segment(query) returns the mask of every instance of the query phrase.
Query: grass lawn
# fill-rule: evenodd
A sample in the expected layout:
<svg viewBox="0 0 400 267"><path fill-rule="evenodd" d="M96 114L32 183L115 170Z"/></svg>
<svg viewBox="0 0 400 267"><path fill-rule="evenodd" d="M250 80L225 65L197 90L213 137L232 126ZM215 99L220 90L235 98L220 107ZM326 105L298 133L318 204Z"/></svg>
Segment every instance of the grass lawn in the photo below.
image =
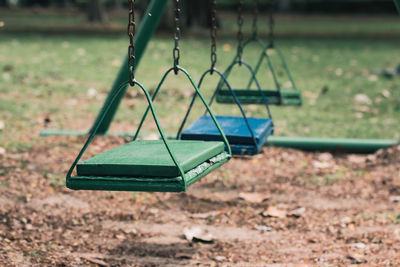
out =
<svg viewBox="0 0 400 267"><path fill-rule="evenodd" d="M101 37L28 35L4 34L0 40L0 120L4 122L4 129L0 131L0 145L7 149L24 149L37 138L39 132L45 125L50 128L83 130L88 129L96 116L117 73L127 49L128 42L125 36ZM400 63L398 40L337 39L288 39L278 40L277 44L285 54L298 88L302 91L304 103L303 107L272 107L276 128L276 135L364 138L399 138L400 118L400 78L386 79L369 73L372 68L394 67ZM182 75L175 78L173 74L168 81L156 105L166 132L175 132L190 100L191 88ZM162 74L172 63L172 40L158 37L151 42L137 72L137 78L150 90L154 90ZM189 70L196 81L209 65L209 39L184 37L181 43L182 54L181 65ZM138 88L133 88L123 101L111 130L116 131L134 131L146 104L142 96L136 94ZM222 70L229 64L235 53L235 40L221 38L218 42L218 67ZM248 74L239 70L230 76L231 85L243 85L247 82ZM256 47L248 47L244 55L247 62L254 63L261 51ZM237 107L230 105L213 105L217 114L231 114L237 112ZM214 77L205 82L203 91L209 98L218 80ZM263 116L265 111L262 107L246 106L250 116ZM279 79L283 87L289 87L287 80L278 64ZM263 75L259 81L266 87L273 86L269 75ZM356 102L354 97L359 94L367 96L367 103ZM147 132L155 129L153 122L148 119ZM202 110L198 104L192 119L201 114ZM265 67L262 73L268 73Z"/></svg>

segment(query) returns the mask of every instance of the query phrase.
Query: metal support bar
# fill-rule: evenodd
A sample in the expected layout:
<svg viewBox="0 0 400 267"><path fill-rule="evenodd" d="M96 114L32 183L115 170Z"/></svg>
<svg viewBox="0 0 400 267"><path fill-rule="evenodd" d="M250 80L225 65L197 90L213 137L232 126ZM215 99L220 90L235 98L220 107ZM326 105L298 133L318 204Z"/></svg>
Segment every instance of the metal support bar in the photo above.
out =
<svg viewBox="0 0 400 267"><path fill-rule="evenodd" d="M392 146L400 145L399 140L383 139L358 139L336 138L323 138L301 137L271 136L270 135L264 145L265 146L271 146L289 148L310 151L325 151L345 153L367 154L374 153L378 150L388 148ZM50 131L42 131L40 136L53 135L68 135L75 136L88 134L84 132L74 131L59 132L61 131L56 132L48 130ZM132 134L122 133L111 133L109 134L123 137L132 137ZM166 137L174 139L176 135L170 134L166 134ZM147 136L151 133L144 133L139 136Z"/></svg>
<svg viewBox="0 0 400 267"><path fill-rule="evenodd" d="M358 139L336 138L318 138L296 137L270 136L265 144L265 145L269 146L273 146L297 149L309 151L326 151L344 153L351 153L364 154L373 153L380 149L387 148L392 146L399 145L399 141L395 140L379 139Z"/></svg>

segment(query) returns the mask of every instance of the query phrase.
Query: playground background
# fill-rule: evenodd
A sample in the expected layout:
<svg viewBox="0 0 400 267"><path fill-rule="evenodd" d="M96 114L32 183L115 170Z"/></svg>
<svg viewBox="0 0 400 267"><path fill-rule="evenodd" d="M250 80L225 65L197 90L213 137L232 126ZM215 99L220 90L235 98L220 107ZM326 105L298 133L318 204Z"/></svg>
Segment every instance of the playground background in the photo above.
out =
<svg viewBox="0 0 400 267"><path fill-rule="evenodd" d="M272 263L344 265L355 263L370 265L400 265L400 213L400 148L396 147L370 155L332 155L328 153L310 153L278 148L264 148L264 154L249 158L234 159L201 181L184 194L107 192L73 192L64 188L65 173L84 141L83 137L38 137L41 129L64 129L85 130L89 128L101 106L119 69L127 49L127 38L124 34L125 13L110 14L111 24L105 27L85 25L85 14L72 14L57 10L33 11L0 9L0 20L4 24L0 29L0 237L0 265L54 264L72 266L82 264L106 266L131 265L236 265ZM398 78L389 79L373 74L372 70L397 66L400 34L399 18L395 16L347 15L285 15L277 15L277 43L285 55L298 87L302 91L304 103L303 107L272 107L276 128L276 135L399 139L400 117L400 82ZM136 75L148 88L155 88L164 70L172 64L172 33L161 32L151 41ZM156 105L166 132L174 133L190 98L190 92L178 78L171 79ZM189 29L183 33L181 65L188 69L196 80L209 65L209 42L207 29ZM144 98L134 90L129 90L111 127L111 132L133 132L146 105ZM218 67L222 69L229 64L235 51L235 14L223 13L218 42ZM182 237L185 227L200 226L212 233L215 239L213 243L189 242ZM89 153L93 154L125 142L120 138L110 136L97 138ZM234 106L214 105L216 113L235 113ZM245 53L249 61L255 61L260 51L254 49ZM217 81L209 81L203 92L209 97ZM248 80L233 74L231 83L243 84ZM255 116L263 114L261 108L249 106L248 111ZM149 119L145 126L149 133L155 128ZM267 75L261 83L273 85ZM246 22L249 31L251 18L247 15ZM280 76L282 84L286 85L286 77Z"/></svg>

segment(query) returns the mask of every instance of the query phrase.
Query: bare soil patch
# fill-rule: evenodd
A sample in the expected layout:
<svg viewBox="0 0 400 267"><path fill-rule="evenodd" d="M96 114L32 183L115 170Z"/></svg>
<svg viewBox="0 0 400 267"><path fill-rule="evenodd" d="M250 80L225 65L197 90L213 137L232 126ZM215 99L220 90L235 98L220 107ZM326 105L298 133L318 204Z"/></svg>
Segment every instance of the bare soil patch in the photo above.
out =
<svg viewBox="0 0 400 267"><path fill-rule="evenodd" d="M8 152L0 156L0 266L88 266L176 266L181 265L218 266L313 265L347 265L354 264L395 266L400 264L400 146L380 151L373 155L333 155L325 153L310 153L278 148L265 148L263 154L254 157L236 158L191 187L187 193L147 193L72 191L65 188L63 179L68 168L82 143L82 138L57 137L40 140L29 152L21 153ZM184 230L197 227L212 235L212 242L203 242L198 239L189 242L185 237ZM96 140L89 153L95 153L122 142L114 138L104 137Z"/></svg>

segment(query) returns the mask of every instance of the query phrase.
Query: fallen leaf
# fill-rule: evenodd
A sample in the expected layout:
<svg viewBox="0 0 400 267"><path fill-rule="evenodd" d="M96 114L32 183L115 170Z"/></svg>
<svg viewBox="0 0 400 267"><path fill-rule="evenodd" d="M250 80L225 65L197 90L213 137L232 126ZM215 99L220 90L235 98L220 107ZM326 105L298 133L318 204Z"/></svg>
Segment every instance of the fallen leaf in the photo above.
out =
<svg viewBox="0 0 400 267"><path fill-rule="evenodd" d="M175 258L182 259L191 259L192 257L192 255L187 253L177 253L176 255L175 253Z"/></svg>
<svg viewBox="0 0 400 267"><path fill-rule="evenodd" d="M219 262L225 261L226 259L226 257L224 256L216 256L214 259Z"/></svg>
<svg viewBox="0 0 400 267"><path fill-rule="evenodd" d="M90 98L94 98L97 94L97 90L94 88L89 88L87 92L87 96Z"/></svg>
<svg viewBox="0 0 400 267"><path fill-rule="evenodd" d="M368 77L368 81L374 82L378 80L378 76L374 74L373 74Z"/></svg>
<svg viewBox="0 0 400 267"><path fill-rule="evenodd" d="M366 160L364 156L354 155L348 155L347 158L348 161L352 163L359 164L366 162L364 161Z"/></svg>
<svg viewBox="0 0 400 267"><path fill-rule="evenodd" d="M389 199L391 202L400 202L400 195L395 195L397 196L390 196Z"/></svg>
<svg viewBox="0 0 400 267"><path fill-rule="evenodd" d="M267 217L285 218L287 214L288 213L284 210L278 208L274 206L270 206L267 210L262 213L262 216Z"/></svg>
<svg viewBox="0 0 400 267"><path fill-rule="evenodd" d="M204 229L199 227L192 227L190 228L185 228L184 230L184 234L185 238L189 241L197 242L212 243L213 241L213 237L211 233Z"/></svg>
<svg viewBox="0 0 400 267"><path fill-rule="evenodd" d="M261 203L264 201L269 199L269 196L266 195L261 193L253 192L242 192L240 193L239 194L239 198L252 203Z"/></svg>
<svg viewBox="0 0 400 267"><path fill-rule="evenodd" d="M204 213L191 214L190 216L191 218L200 219L206 219L210 217L214 217L218 215L220 213L217 211L213 211Z"/></svg>
<svg viewBox="0 0 400 267"><path fill-rule="evenodd" d="M324 169L330 167L330 164L327 162L314 161L313 164L314 167L318 169Z"/></svg>
<svg viewBox="0 0 400 267"><path fill-rule="evenodd" d="M227 52L231 50L231 45L229 44L224 44L223 47L223 51Z"/></svg>
<svg viewBox="0 0 400 267"><path fill-rule="evenodd" d="M367 106L359 106L355 108L357 112L367 113L371 112L371 109Z"/></svg>
<svg viewBox="0 0 400 267"><path fill-rule="evenodd" d="M300 218L305 213L306 209L303 207L296 209L289 212L288 216L294 217L296 218Z"/></svg>
<svg viewBox="0 0 400 267"><path fill-rule="evenodd" d="M257 225L256 224L255 229L262 232L268 232L272 230L272 228L268 226L264 225Z"/></svg>
<svg viewBox="0 0 400 267"><path fill-rule="evenodd" d="M98 265L104 267L106 267L111 266L109 264L101 260L86 256L82 256L82 258L90 262Z"/></svg>
<svg viewBox="0 0 400 267"><path fill-rule="evenodd" d="M366 248L366 244L359 242L361 243L355 243L351 244L351 248L352 247L360 249L365 249Z"/></svg>
<svg viewBox="0 0 400 267"><path fill-rule="evenodd" d="M329 86L326 85L321 88L320 95L324 95L324 94L328 93L329 89Z"/></svg>
<svg viewBox="0 0 400 267"><path fill-rule="evenodd" d="M316 99L318 98L318 94L308 91L304 91L303 93L304 97L311 99Z"/></svg>
<svg viewBox="0 0 400 267"><path fill-rule="evenodd" d="M371 100L367 95L363 94L357 94L356 96L355 94L354 101L360 104L365 104L369 105L373 103L372 102Z"/></svg>
<svg viewBox="0 0 400 267"><path fill-rule="evenodd" d="M354 264L359 264L367 262L365 261L367 260L363 259L362 255L358 254L351 254L346 257L350 260L351 260L351 263Z"/></svg>
<svg viewBox="0 0 400 267"><path fill-rule="evenodd" d="M0 122L0 131L4 129L5 124L1 119Z"/></svg>
<svg viewBox="0 0 400 267"><path fill-rule="evenodd" d="M9 72L13 71L14 68L13 65L6 65L3 67L3 71L5 72Z"/></svg>
<svg viewBox="0 0 400 267"><path fill-rule="evenodd" d="M184 90L182 94L184 99L186 99L191 98L194 94L193 90Z"/></svg>
<svg viewBox="0 0 400 267"><path fill-rule="evenodd" d="M318 159L321 161L329 161L333 159L333 157L331 153L322 153L318 155Z"/></svg>
<svg viewBox="0 0 400 267"><path fill-rule="evenodd" d="M383 96L386 98L390 98L391 96L391 95L390 91L389 91L385 89L384 91L383 89L381 93L382 95Z"/></svg>

